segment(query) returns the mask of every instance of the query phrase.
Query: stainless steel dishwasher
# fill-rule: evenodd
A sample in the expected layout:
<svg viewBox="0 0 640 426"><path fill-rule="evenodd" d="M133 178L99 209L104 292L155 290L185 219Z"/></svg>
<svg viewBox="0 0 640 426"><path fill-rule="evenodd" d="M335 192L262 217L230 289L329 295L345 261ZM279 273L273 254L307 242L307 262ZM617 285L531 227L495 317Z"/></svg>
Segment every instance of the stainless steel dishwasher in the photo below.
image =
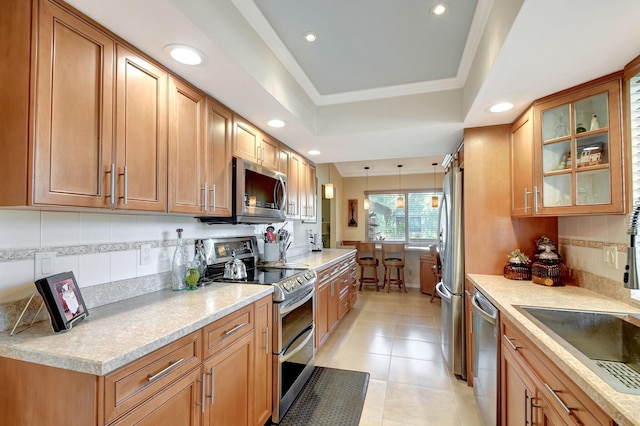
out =
<svg viewBox="0 0 640 426"><path fill-rule="evenodd" d="M473 386L475 398L484 424L488 426L497 425L498 402L499 342L499 311L487 299L483 294L476 289L472 298L473 314Z"/></svg>

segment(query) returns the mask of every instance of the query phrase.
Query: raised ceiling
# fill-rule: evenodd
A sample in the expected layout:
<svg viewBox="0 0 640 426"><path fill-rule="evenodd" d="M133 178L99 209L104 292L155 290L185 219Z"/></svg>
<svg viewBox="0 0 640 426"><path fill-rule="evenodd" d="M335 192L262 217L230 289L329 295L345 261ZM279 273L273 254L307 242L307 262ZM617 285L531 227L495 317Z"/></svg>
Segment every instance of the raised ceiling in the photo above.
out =
<svg viewBox="0 0 640 426"><path fill-rule="evenodd" d="M154 0L70 0L68 2L302 154L313 148L322 152L312 159L319 163L334 162L343 176L363 175L362 161L375 161L378 169L370 174L397 173L396 164L407 163L402 172L431 171L431 162L438 162L462 140L464 127L510 123L535 99L620 69L640 52L640 3L636 0L561 2L550 0L447 0L451 11L438 19L427 12L436 1L398 0ZM207 55L206 64L194 68L173 62L162 48L173 43L189 44ZM506 100L516 104L512 112L491 115L487 109L492 103ZM267 129L266 120L276 117L286 120L287 126L281 129ZM307 31L316 31L320 38L311 46L302 41L301 34Z"/></svg>

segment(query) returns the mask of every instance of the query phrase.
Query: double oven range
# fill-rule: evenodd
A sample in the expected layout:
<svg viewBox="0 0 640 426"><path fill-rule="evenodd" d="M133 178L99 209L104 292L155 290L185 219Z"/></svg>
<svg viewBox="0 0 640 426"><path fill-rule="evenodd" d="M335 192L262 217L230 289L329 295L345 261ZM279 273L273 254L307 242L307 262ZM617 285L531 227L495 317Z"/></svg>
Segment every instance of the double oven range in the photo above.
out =
<svg viewBox="0 0 640 426"><path fill-rule="evenodd" d="M314 369L314 340L315 284L317 276L314 270L302 267L270 266L260 265L258 261L257 237L243 237L201 239L208 265L201 283L206 284L210 282L234 282L240 284L255 284L270 285L274 287L273 300L273 330L271 334L272 339L273 369L273 407L272 422L279 423L307 381ZM234 256L245 264L247 272L246 280L229 280L223 278L225 264Z"/></svg>

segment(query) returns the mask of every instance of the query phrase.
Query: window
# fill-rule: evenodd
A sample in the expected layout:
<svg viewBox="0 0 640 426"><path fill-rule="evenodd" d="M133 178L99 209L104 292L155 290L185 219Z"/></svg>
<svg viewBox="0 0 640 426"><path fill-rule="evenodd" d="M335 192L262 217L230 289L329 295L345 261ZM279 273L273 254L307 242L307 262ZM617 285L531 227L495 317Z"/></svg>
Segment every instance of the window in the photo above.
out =
<svg viewBox="0 0 640 426"><path fill-rule="evenodd" d="M370 193L366 194L370 201L367 241L382 240L396 242L402 242L414 244L429 244L437 239L438 208L432 207L432 197L437 196L440 201L441 193L435 192L416 192ZM397 198L401 196L406 201L403 209L396 208Z"/></svg>

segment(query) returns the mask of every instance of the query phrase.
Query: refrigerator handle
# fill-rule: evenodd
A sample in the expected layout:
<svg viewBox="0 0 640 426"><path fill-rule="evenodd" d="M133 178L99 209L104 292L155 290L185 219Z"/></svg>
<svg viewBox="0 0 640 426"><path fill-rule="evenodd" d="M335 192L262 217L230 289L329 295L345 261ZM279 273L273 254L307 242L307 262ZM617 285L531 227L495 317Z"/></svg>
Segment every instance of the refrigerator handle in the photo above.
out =
<svg viewBox="0 0 640 426"><path fill-rule="evenodd" d="M446 206L448 202L448 199L445 193L443 192L441 203L440 203L438 212L437 231L437 242L440 254L444 254L443 239L442 218L443 209L446 215ZM445 225L448 229L448 223L445 222ZM445 216L445 221L448 219ZM444 231L446 232L446 228Z"/></svg>
<svg viewBox="0 0 640 426"><path fill-rule="evenodd" d="M443 284L442 281L437 283L436 288L435 287L436 292L441 299L449 303L451 303L451 294L445 289Z"/></svg>

